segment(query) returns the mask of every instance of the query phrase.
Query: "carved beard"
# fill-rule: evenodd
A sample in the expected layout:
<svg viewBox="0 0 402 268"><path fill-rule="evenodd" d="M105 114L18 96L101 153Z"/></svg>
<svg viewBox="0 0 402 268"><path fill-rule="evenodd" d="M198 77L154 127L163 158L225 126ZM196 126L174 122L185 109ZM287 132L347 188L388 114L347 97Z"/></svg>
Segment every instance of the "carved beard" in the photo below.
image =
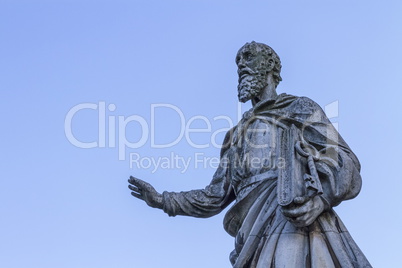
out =
<svg viewBox="0 0 402 268"><path fill-rule="evenodd" d="M262 90L263 89L268 85L267 80L267 76L261 72L257 72L257 73L244 76L240 79L239 78L238 93L238 97L239 101L244 103L251 99L252 99L258 96Z"/></svg>

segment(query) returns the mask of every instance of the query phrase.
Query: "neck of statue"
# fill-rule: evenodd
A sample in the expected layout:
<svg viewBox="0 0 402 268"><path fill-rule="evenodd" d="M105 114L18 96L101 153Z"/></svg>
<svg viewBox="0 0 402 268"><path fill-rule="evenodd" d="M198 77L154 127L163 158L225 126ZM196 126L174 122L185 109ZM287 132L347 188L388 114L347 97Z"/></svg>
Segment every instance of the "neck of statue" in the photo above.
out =
<svg viewBox="0 0 402 268"><path fill-rule="evenodd" d="M253 107L259 102L264 102L270 100L274 100L276 99L278 95L276 91L276 84L271 73L269 73L267 79L267 86L262 90L258 96L252 99L252 103Z"/></svg>

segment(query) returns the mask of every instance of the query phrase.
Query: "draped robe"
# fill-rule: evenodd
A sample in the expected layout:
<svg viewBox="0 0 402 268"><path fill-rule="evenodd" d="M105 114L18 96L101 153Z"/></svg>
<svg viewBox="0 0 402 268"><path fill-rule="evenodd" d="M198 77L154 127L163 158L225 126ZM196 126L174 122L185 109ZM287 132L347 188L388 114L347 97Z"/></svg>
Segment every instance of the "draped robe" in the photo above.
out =
<svg viewBox="0 0 402 268"><path fill-rule="evenodd" d="M244 114L237 126L227 133L221 152L221 163L216 171L210 184L204 189L181 192L163 192L164 211L170 216L183 215L197 217L210 217L217 214L234 202L224 218L224 229L235 238L235 248L230 255L230 260L234 268L303 267L372 267L354 241L338 216L332 208L343 201L356 197L361 188L360 165L357 158L335 129L320 107L309 98L280 94L277 99L258 103L254 108ZM309 227L296 227L283 216L278 200L278 181L281 175L280 169L292 161L298 161L283 153L284 134L291 126L295 126L301 133L300 139L317 150L321 156L315 163L323 191L320 197L325 205L325 210Z"/></svg>

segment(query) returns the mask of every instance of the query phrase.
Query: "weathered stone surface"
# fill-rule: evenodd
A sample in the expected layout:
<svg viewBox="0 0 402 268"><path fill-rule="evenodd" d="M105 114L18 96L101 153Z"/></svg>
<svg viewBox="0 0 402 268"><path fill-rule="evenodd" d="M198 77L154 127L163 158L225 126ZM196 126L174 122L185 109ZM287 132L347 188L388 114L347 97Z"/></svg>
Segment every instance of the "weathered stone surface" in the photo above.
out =
<svg viewBox="0 0 402 268"><path fill-rule="evenodd" d="M345 200L353 198L358 194L361 188L360 164L357 158L332 125L320 107L309 98L276 93L276 88L280 81L281 62L277 54L268 45L252 42L244 45L239 51L236 57L239 78L238 97L241 102L252 101L253 108L245 114L237 126L227 133L221 152L221 163L210 184L203 189L177 193L169 192L158 193L151 185L132 176L129 181L133 196L145 201L149 206L162 209L171 216L182 215L197 217L209 217L219 213L230 204L234 203L225 216L224 229L235 238L235 248L230 255L231 264L237 268L296 267L372 267L355 243L340 219L332 208Z"/></svg>

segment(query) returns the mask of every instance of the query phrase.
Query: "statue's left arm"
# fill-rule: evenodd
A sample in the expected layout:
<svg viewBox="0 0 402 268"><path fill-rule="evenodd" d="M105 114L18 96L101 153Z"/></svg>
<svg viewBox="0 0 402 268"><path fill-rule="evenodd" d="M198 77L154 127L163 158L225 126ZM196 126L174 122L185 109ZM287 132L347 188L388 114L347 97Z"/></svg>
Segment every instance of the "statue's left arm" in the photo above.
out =
<svg viewBox="0 0 402 268"><path fill-rule="evenodd" d="M331 147L333 146L328 146L324 154L321 154L321 160L317 161L316 165L323 191L322 198L325 202L326 209L328 209L338 205L343 201L356 197L360 191L362 184L362 180L360 174L360 165L358 159L350 149L343 148L339 146Z"/></svg>
<svg viewBox="0 0 402 268"><path fill-rule="evenodd" d="M343 201L356 197L360 191L362 184L362 180L360 174L360 163L356 156L343 139L327 117L319 105L309 99L305 98L310 102L314 112L308 117L307 122L303 131L303 136L308 143L313 146L319 151L318 155L319 159L315 162L323 190L322 198L325 202L325 208L329 209L340 204Z"/></svg>
<svg viewBox="0 0 402 268"><path fill-rule="evenodd" d="M292 123L297 124L302 131L303 140L316 150L318 153L315 163L322 189L322 194L310 200L304 199L296 200L295 204L300 203L300 208L284 208L284 215L300 223L299 225L304 226L311 224L322 212L330 210L333 207L338 205L343 201L356 197L360 191L362 184L360 173L360 164L357 158L318 105L310 99L302 97L293 104L298 107L290 110L298 111L290 116Z"/></svg>

